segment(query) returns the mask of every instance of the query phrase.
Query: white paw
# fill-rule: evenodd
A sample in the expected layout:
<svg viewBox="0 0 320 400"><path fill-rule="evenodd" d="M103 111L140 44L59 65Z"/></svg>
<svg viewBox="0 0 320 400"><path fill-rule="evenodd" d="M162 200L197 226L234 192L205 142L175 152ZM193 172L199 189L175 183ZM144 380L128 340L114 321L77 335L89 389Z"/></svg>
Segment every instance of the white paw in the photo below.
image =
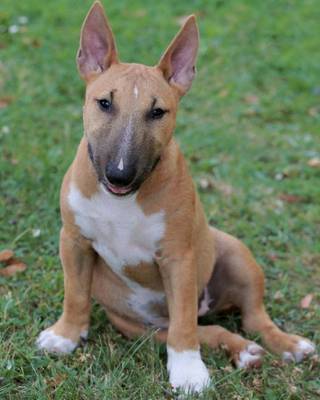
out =
<svg viewBox="0 0 320 400"><path fill-rule="evenodd" d="M86 341L88 338L88 330L85 330L80 333L80 338Z"/></svg>
<svg viewBox="0 0 320 400"><path fill-rule="evenodd" d="M283 352L282 357L283 361L288 362L300 362L305 358L314 353L316 349L314 344L311 342L307 340L301 339L296 346L295 350L292 352Z"/></svg>
<svg viewBox="0 0 320 400"><path fill-rule="evenodd" d="M255 343L252 343L247 346L247 348L239 353L239 359L235 361L237 368L246 368L257 367L261 365L264 349L260 346Z"/></svg>
<svg viewBox="0 0 320 400"><path fill-rule="evenodd" d="M42 331L38 337L36 341L36 346L37 344L38 349L56 353L65 354L70 353L77 347L77 343L73 342L72 340L56 334L50 329L45 329L47 330Z"/></svg>
<svg viewBox="0 0 320 400"><path fill-rule="evenodd" d="M180 352L178 352L168 346L167 351L168 356L167 367L169 374L169 380L174 389L179 389L185 393L192 392L200 393L209 385L210 381L209 374L207 369L201 358L200 351L189 350Z"/></svg>

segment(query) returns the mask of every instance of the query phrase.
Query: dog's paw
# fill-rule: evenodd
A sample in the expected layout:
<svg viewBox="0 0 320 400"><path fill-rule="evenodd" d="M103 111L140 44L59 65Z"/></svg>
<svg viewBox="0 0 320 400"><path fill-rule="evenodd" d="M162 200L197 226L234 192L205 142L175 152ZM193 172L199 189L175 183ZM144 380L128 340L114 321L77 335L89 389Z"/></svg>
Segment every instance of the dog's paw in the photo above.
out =
<svg viewBox="0 0 320 400"><path fill-rule="evenodd" d="M264 353L264 349L256 343L253 342L249 344L248 343L247 347L238 354L234 361L235 363L237 368L245 369L261 367L263 355Z"/></svg>
<svg viewBox="0 0 320 400"><path fill-rule="evenodd" d="M300 362L304 359L314 354L316 350L316 349L315 345L310 341L306 339L302 338L300 338L300 340L295 344L294 348L290 351L285 351L282 353L282 357L283 361L288 362Z"/></svg>
<svg viewBox="0 0 320 400"><path fill-rule="evenodd" d="M38 349L59 354L66 354L70 353L77 347L77 343L69 339L59 335L55 334L52 329L49 328L41 332L36 341L36 346L37 344Z"/></svg>
<svg viewBox="0 0 320 400"><path fill-rule="evenodd" d="M169 347L167 348L168 356L167 368L168 370L170 383L175 390L179 390L185 393L190 393L195 392L200 393L209 385L210 381L208 370L203 362L199 351L188 350L186 351L178 352Z"/></svg>

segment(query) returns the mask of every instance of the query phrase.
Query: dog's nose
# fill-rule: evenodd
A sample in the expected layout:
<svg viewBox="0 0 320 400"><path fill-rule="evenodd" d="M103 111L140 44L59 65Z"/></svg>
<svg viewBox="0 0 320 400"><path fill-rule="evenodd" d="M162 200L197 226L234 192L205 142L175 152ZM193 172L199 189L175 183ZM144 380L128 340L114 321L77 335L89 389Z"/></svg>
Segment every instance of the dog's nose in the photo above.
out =
<svg viewBox="0 0 320 400"><path fill-rule="evenodd" d="M106 177L110 183L116 186L118 186L125 187L130 185L133 181L136 175L136 169L132 166L126 168L123 166L123 162L120 161L120 163L109 162L107 166L105 171Z"/></svg>

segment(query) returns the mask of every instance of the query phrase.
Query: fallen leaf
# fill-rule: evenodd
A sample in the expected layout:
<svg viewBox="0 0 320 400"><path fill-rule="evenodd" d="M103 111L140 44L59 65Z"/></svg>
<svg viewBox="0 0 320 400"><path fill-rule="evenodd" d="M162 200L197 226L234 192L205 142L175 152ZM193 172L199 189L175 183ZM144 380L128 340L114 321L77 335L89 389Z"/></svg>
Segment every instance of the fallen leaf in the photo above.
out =
<svg viewBox="0 0 320 400"><path fill-rule="evenodd" d="M23 16L19 16L18 19L18 23L22 25L23 25L27 24L29 20L27 16L21 15Z"/></svg>
<svg viewBox="0 0 320 400"><path fill-rule="evenodd" d="M229 184L222 181L217 180L210 177L202 177L199 181L199 186L200 190L205 191L210 191L214 189L221 193L227 197L232 195L234 191L234 188Z"/></svg>
<svg viewBox="0 0 320 400"><path fill-rule="evenodd" d="M229 90L227 89L223 89L218 93L218 97L223 98L227 97L229 93Z"/></svg>
<svg viewBox="0 0 320 400"><path fill-rule="evenodd" d="M280 172L281 173L277 173L275 176L275 180L279 181L283 180L285 176L284 175L284 174Z"/></svg>
<svg viewBox="0 0 320 400"><path fill-rule="evenodd" d="M320 168L320 158L315 158L317 157L311 159L306 163L311 167L316 168Z"/></svg>
<svg viewBox="0 0 320 400"><path fill-rule="evenodd" d="M309 368L311 370L318 370L320 362L320 356L317 354L315 354L310 358L311 364ZM319 389L319 393L320 395L320 391Z"/></svg>
<svg viewBox="0 0 320 400"><path fill-rule="evenodd" d="M295 385L291 384L288 385L288 386L290 393L295 394L297 393L298 389Z"/></svg>
<svg viewBox="0 0 320 400"><path fill-rule="evenodd" d="M230 196L233 194L234 190L234 188L230 185L226 183L221 181L216 181L216 179L213 183L214 187L219 191L226 196Z"/></svg>
<svg viewBox="0 0 320 400"><path fill-rule="evenodd" d="M269 253L268 255L267 253L267 258L271 261L273 262L277 260L278 258L277 254L273 253Z"/></svg>
<svg viewBox="0 0 320 400"><path fill-rule="evenodd" d="M302 196L294 195L284 193L280 195L279 194L279 199L287 203L301 203L305 200L304 199Z"/></svg>
<svg viewBox="0 0 320 400"><path fill-rule="evenodd" d="M199 186L202 191L207 191L213 188L214 185L213 184L212 179L204 177L199 180Z"/></svg>
<svg viewBox="0 0 320 400"><path fill-rule="evenodd" d="M22 43L28 46L35 47L33 48L37 48L41 47L42 43L38 38L34 38L26 36L28 37L22 37Z"/></svg>
<svg viewBox="0 0 320 400"><path fill-rule="evenodd" d="M224 372L231 373L232 373L234 369L233 368L231 365L227 365L227 366L221 368Z"/></svg>
<svg viewBox="0 0 320 400"><path fill-rule="evenodd" d="M252 107L244 111L244 115L248 116L251 117L249 116L254 116L258 114L258 113L257 109L256 109Z"/></svg>
<svg viewBox="0 0 320 400"><path fill-rule="evenodd" d="M255 389L258 390L262 388L262 383L261 379L258 378L260 377L254 377L253 381L252 383Z"/></svg>
<svg viewBox="0 0 320 400"><path fill-rule="evenodd" d="M14 254L12 250L7 249L0 251L0 262L8 262L9 260L13 258Z"/></svg>
<svg viewBox="0 0 320 400"><path fill-rule="evenodd" d="M2 133L6 135L10 133L10 128L7 126L3 126L1 130Z"/></svg>
<svg viewBox="0 0 320 400"><path fill-rule="evenodd" d="M248 94L244 96L244 101L248 104L259 104L259 97L253 94Z"/></svg>
<svg viewBox="0 0 320 400"><path fill-rule="evenodd" d="M51 389L56 389L62 382L66 381L67 377L67 375L65 374L58 374L53 377L46 379L46 381L47 385L51 387Z"/></svg>
<svg viewBox="0 0 320 400"><path fill-rule="evenodd" d="M25 264L21 262L17 263L8 265L7 267L3 268L0 269L0 276L7 277L9 277L15 275L16 273L24 271L27 268Z"/></svg>
<svg viewBox="0 0 320 400"><path fill-rule="evenodd" d="M33 229L32 232L32 236L36 238L37 236L38 238L41 234L41 229L37 228L35 229Z"/></svg>
<svg viewBox="0 0 320 400"><path fill-rule="evenodd" d="M15 34L19 32L19 26L17 25L11 25L10 27L9 25L8 32L11 34Z"/></svg>
<svg viewBox="0 0 320 400"><path fill-rule="evenodd" d="M300 302L300 307L303 309L307 309L309 308L311 303L313 299L313 294L307 294Z"/></svg>
<svg viewBox="0 0 320 400"><path fill-rule="evenodd" d="M273 359L272 361L271 359L271 365L274 367L278 367L276 368L280 367L284 365L286 365L286 363L282 360Z"/></svg>
<svg viewBox="0 0 320 400"><path fill-rule="evenodd" d="M4 108L8 106L13 100L13 97L11 96L5 96L0 98L0 108Z"/></svg>
<svg viewBox="0 0 320 400"><path fill-rule="evenodd" d="M273 297L275 299L273 300L278 300L278 301L283 299L284 298L284 294L280 291L276 291Z"/></svg>
<svg viewBox="0 0 320 400"><path fill-rule="evenodd" d="M10 161L12 165L17 165L19 162L19 160L15 158L12 158Z"/></svg>
<svg viewBox="0 0 320 400"><path fill-rule="evenodd" d="M318 116L320 112L320 108L315 106L316 107L312 107L308 110L308 114L312 117L316 117Z"/></svg>

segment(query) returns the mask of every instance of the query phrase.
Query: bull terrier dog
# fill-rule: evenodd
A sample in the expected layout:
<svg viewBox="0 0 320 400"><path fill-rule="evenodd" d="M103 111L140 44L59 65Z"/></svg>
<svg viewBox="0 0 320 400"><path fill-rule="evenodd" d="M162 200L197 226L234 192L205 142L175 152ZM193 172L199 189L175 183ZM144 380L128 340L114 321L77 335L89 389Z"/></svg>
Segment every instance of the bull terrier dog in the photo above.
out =
<svg viewBox="0 0 320 400"><path fill-rule="evenodd" d="M247 368L260 365L264 351L261 346L218 325L198 326L198 316L235 307L241 311L243 331L259 333L265 346L285 360L298 362L315 352L315 345L307 339L281 331L271 320L264 307L264 274L246 246L236 238L209 225L184 158L173 136L179 100L189 90L194 76L199 37L195 16L189 17L155 66L120 62L111 29L100 2L94 2L82 26L77 62L79 73L86 83L86 93L83 111L84 131L75 159L64 177L61 192L61 211L63 223L60 240L60 254L64 272L64 287L65 293L62 316L54 325L41 332L37 340L38 349L59 353L71 353L82 339L88 336L91 297L96 299L104 308L111 323L129 339L141 335L151 329L155 329L155 339L166 343L169 380L174 389L184 392L201 392L210 382L208 371L201 358L200 344L226 349L237 368Z"/></svg>

